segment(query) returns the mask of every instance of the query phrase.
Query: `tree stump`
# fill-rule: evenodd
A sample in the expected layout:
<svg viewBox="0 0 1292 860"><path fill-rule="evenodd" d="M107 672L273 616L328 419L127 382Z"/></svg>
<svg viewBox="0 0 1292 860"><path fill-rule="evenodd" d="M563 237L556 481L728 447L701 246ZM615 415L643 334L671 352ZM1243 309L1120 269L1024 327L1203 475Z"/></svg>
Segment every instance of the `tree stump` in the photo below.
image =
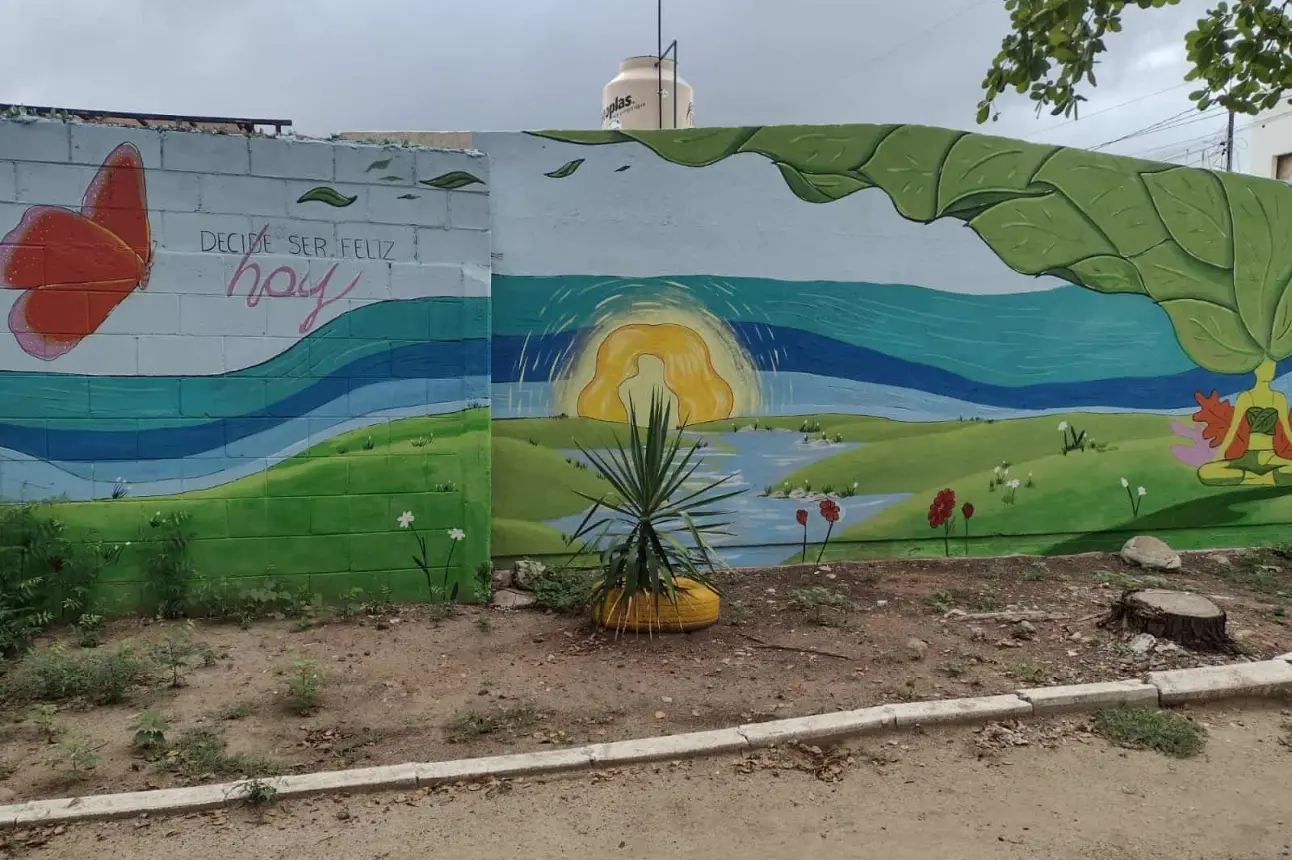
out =
<svg viewBox="0 0 1292 860"><path fill-rule="evenodd" d="M1231 651L1235 645L1226 632L1226 613L1209 600L1193 593L1158 589L1126 590L1111 608L1107 616L1098 625L1102 627L1117 625L1136 633L1147 633L1159 638L1166 638L1188 649L1203 651Z"/></svg>

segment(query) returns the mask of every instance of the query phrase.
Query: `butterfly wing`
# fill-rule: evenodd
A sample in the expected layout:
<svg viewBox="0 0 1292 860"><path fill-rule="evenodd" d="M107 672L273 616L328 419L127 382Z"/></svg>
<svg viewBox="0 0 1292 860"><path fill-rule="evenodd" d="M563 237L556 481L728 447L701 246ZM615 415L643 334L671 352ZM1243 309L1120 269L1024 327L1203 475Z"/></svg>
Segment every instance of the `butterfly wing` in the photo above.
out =
<svg viewBox="0 0 1292 860"><path fill-rule="evenodd" d="M27 211L19 225L0 241L0 287L25 290L12 307L8 319L10 328L24 351L45 361L63 355L100 327L110 313L128 296L145 275L146 265L136 252L107 228L79 214L58 207L34 206Z"/></svg>
<svg viewBox="0 0 1292 860"><path fill-rule="evenodd" d="M151 235L147 206L144 165L138 149L130 143L122 143L109 154L84 195L81 213L84 217L114 234L137 255L146 270L151 256Z"/></svg>

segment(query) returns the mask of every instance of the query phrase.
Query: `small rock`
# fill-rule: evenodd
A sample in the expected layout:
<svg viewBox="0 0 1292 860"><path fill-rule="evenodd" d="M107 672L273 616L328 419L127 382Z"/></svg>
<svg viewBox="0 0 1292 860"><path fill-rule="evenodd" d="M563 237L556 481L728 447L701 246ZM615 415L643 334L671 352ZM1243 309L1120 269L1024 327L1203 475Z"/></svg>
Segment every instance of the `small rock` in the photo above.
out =
<svg viewBox="0 0 1292 860"><path fill-rule="evenodd" d="M876 606L881 607L888 605L888 600L881 599L875 601Z"/></svg>
<svg viewBox="0 0 1292 860"><path fill-rule="evenodd" d="M512 587L527 591L532 590L534 581L548 570L542 562L528 559L522 559L515 562L512 578Z"/></svg>
<svg viewBox="0 0 1292 860"><path fill-rule="evenodd" d="M1137 655L1144 655L1149 653L1153 648L1157 641L1156 637L1147 633L1140 633L1133 638L1128 644L1131 652Z"/></svg>
<svg viewBox="0 0 1292 860"><path fill-rule="evenodd" d="M494 591L510 588L513 583L513 575L512 571L505 569L494 569L491 574L491 586Z"/></svg>
<svg viewBox="0 0 1292 860"><path fill-rule="evenodd" d="M999 648L1018 648L1023 646L1019 641L1012 639L1002 639L996 643Z"/></svg>
<svg viewBox="0 0 1292 860"><path fill-rule="evenodd" d="M1207 560L1217 565L1227 567L1231 565L1231 560L1228 556L1221 554L1213 554L1207 556Z"/></svg>
<svg viewBox="0 0 1292 860"><path fill-rule="evenodd" d="M670 704L673 702L673 698L669 696L662 696L661 701L666 704Z"/></svg>
<svg viewBox="0 0 1292 860"><path fill-rule="evenodd" d="M654 718L657 720L664 720L667 716L664 711L656 711L654 714Z"/></svg>
<svg viewBox="0 0 1292 860"><path fill-rule="evenodd" d="M351 813L346 809L342 808L335 813L336 819L342 821L351 819Z"/></svg>
<svg viewBox="0 0 1292 860"><path fill-rule="evenodd" d="M929 647L927 643L917 638L912 637L908 639L905 646L910 659L917 661L924 659L927 653Z"/></svg>
<svg viewBox="0 0 1292 860"><path fill-rule="evenodd" d="M983 627L977 626L970 626L968 630L972 641L985 641L987 637L986 631Z"/></svg>
<svg viewBox="0 0 1292 860"><path fill-rule="evenodd" d="M1011 634L1014 638L1026 641L1031 641L1035 636L1037 628L1029 622L1025 620L1016 624Z"/></svg>
<svg viewBox="0 0 1292 860"><path fill-rule="evenodd" d="M491 598L491 605L505 609L519 609L531 606L535 603L535 599L531 594L509 589L502 589L494 592Z"/></svg>
<svg viewBox="0 0 1292 860"><path fill-rule="evenodd" d="M1178 570L1181 566L1181 557L1162 540L1149 536L1136 536L1127 541L1121 551L1121 556L1124 561L1149 569L1162 570Z"/></svg>

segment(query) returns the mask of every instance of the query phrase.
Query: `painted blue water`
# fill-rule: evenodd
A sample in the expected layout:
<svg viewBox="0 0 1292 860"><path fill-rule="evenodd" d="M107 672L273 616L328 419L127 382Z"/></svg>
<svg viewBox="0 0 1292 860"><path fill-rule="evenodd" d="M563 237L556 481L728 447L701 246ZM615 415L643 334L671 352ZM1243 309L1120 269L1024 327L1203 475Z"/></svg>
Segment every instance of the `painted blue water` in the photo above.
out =
<svg viewBox="0 0 1292 860"><path fill-rule="evenodd" d="M721 505L732 512L730 534L712 540L726 562L734 567L757 567L781 564L801 546L802 530L794 518L799 507L810 511L808 542L820 542L825 536L826 523L817 513L817 497L795 499L761 495L767 486L780 487L785 478L798 469L861 445L854 443L804 443L802 434L784 431L749 431L689 434L713 443L703 451L701 464L688 484L697 488L720 477L732 476L723 487L745 491ZM834 532L836 536L847 527L865 519L906 498L908 494L884 494L837 499L842 513ZM553 520L547 524L568 535L580 526L584 512ZM566 452L572 459L587 460L578 452Z"/></svg>

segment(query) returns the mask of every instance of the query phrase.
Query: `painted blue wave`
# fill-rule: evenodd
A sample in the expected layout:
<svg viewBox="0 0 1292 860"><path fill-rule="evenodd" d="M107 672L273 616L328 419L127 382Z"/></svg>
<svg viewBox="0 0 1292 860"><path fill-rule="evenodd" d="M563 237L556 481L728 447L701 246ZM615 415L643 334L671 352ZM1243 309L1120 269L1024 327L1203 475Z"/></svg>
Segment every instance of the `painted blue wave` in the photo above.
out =
<svg viewBox="0 0 1292 860"><path fill-rule="evenodd" d="M1172 410L1195 406L1194 392L1217 390L1224 396L1250 387L1249 377L1220 374L1198 368L1161 376L1124 376L1105 379L1012 386L989 384L931 365L891 356L870 348L787 327L736 322L730 324L738 340L748 352L758 370L765 373L788 372L897 387L985 406L1022 410L1052 410L1082 408ZM552 334L523 337L494 335L493 342L493 383L543 380L542 370L555 365L587 331L579 329ZM1292 366L1292 361L1280 364L1280 373ZM522 352L525 371L522 375Z"/></svg>
<svg viewBox="0 0 1292 860"><path fill-rule="evenodd" d="M203 421L190 419L179 425L147 426L149 422L136 420L133 428L122 429L122 421L111 422L111 429L61 425L54 421L33 425L0 423L0 447L40 459L69 462L100 462L177 459L229 448L241 440L264 433L306 414L346 419L403 403L359 403L365 389L395 380L421 381L412 398L433 404L430 380L462 379L460 399L488 398L483 383L469 393L463 377L488 377L490 364L488 340L480 338L458 341L423 341L386 348L345 363L323 378L298 377L301 385L293 392L272 403L236 416Z"/></svg>

